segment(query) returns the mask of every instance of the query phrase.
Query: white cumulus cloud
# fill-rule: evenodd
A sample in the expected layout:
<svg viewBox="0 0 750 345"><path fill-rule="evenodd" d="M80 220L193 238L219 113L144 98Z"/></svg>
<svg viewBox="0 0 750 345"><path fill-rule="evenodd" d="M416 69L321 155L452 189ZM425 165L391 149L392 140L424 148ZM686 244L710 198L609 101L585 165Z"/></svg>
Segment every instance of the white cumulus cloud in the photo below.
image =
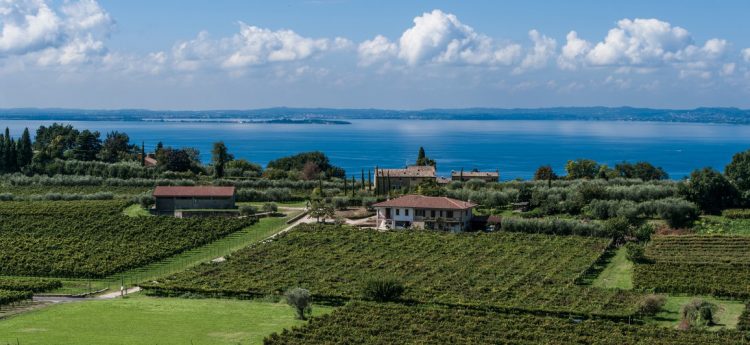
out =
<svg viewBox="0 0 750 345"><path fill-rule="evenodd" d="M66 1L57 11L51 7L43 0L0 0L0 56L11 56L27 58L42 66L57 65L71 65L83 63L104 55L107 51L103 41L108 37L114 22L108 13L102 9L95 0Z"/></svg>
<svg viewBox="0 0 750 345"><path fill-rule="evenodd" d="M536 30L531 30L529 33L529 38L533 41L534 45L530 52L526 55L519 66L513 71L516 73L520 73L526 70L534 69L538 69L546 66L549 59L553 57L556 53L556 41L553 39L541 34Z"/></svg>
<svg viewBox="0 0 750 345"><path fill-rule="evenodd" d="M361 43L358 50L361 65L369 65L375 62L397 57L408 65L413 66L429 63L435 64L510 65L518 59L522 50L519 44L498 44L492 38L476 32L473 28L460 22L456 16L436 9L431 12L425 13L414 18L414 25L403 32L397 43L392 42L383 36L379 35L372 39Z"/></svg>
<svg viewBox="0 0 750 345"><path fill-rule="evenodd" d="M577 31L570 31L566 36L566 43L562 48L557 60L558 65L561 69L572 70L576 69L581 60L584 58L591 48L591 44L587 41L578 37Z"/></svg>
<svg viewBox="0 0 750 345"><path fill-rule="evenodd" d="M206 31L199 32L197 37L191 40L179 42L173 46L172 53L175 67L182 70L195 70L205 67L221 67L227 69L239 69L268 63L297 61L308 59L320 53L335 49L344 49L351 46L351 41L341 38L329 39L325 38L317 39L302 36L291 30L273 30L258 27L239 22L240 29L238 33L232 36L213 40Z"/></svg>
<svg viewBox="0 0 750 345"><path fill-rule="evenodd" d="M366 40L359 44L358 49L358 53L360 64L364 66L368 66L382 60L397 56L398 52L398 46L387 38L381 35L378 35L371 40Z"/></svg>
<svg viewBox="0 0 750 345"><path fill-rule="evenodd" d="M746 48L742 50L741 53L742 56L744 61L750 63L750 48Z"/></svg>

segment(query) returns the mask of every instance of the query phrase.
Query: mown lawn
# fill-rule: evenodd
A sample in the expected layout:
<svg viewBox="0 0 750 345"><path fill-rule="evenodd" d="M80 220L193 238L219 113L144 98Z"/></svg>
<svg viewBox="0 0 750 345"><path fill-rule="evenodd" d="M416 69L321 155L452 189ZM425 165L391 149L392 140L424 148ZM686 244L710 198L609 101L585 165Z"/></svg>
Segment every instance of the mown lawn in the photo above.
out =
<svg viewBox="0 0 750 345"><path fill-rule="evenodd" d="M615 256L611 258L609 263L592 284L592 286L600 288L617 288L625 290L631 290L633 287L633 264L627 259L625 247L623 246L617 250Z"/></svg>
<svg viewBox="0 0 750 345"><path fill-rule="evenodd" d="M181 345L188 344L198 345L205 344L261 344L263 337L305 322L294 319L293 309L284 303L233 300L158 298L134 295L126 299L104 300L59 304L0 321L0 344L21 344L26 345L45 344L108 344L112 345L139 344ZM322 315L331 311L331 307L313 306L313 315Z"/></svg>
<svg viewBox="0 0 750 345"><path fill-rule="evenodd" d="M647 322L670 328L677 328L680 322L680 311L684 305L695 299L701 299L718 305L720 310L715 314L717 325L709 328L712 331L717 331L723 329L736 329L740 316L746 307L744 302L705 296L668 296L663 311L659 313L652 319Z"/></svg>

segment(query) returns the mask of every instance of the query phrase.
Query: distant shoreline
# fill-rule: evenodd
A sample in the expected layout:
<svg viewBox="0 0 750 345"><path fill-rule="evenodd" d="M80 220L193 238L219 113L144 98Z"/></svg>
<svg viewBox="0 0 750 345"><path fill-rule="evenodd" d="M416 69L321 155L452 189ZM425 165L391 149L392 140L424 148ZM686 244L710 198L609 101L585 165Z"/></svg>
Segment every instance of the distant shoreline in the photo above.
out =
<svg viewBox="0 0 750 345"><path fill-rule="evenodd" d="M750 111L736 108L700 108L684 110L619 107L615 108L603 107L567 107L563 108L507 109L485 108L401 110L309 108L276 108L245 110L171 111L163 111L132 109L110 110L60 109L46 109L26 108L0 109L0 119L11 120L78 121L132 121L199 122L263 123L280 124L351 124L348 120L369 119L410 120L541 120L574 121L622 121L731 124L750 124Z"/></svg>

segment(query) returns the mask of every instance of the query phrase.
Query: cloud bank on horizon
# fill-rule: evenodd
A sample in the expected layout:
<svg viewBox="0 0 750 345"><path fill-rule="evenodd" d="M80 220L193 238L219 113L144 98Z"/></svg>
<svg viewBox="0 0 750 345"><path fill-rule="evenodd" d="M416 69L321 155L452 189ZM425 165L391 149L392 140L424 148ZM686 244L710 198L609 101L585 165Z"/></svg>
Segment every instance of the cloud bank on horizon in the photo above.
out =
<svg viewBox="0 0 750 345"><path fill-rule="evenodd" d="M528 40L516 42L483 34L449 12L437 9L417 15L397 38L379 34L358 43L346 37L312 37L294 30L265 28L238 21L235 34L217 37L199 27L195 36L176 41L171 47L143 54L113 49L107 44L117 30L117 20L95 0L67 0L56 6L45 0L0 0L0 107L28 106L194 108L249 108L281 105L298 106L365 107L403 108L490 106L499 107L573 105L695 106L702 105L750 107L750 47L737 47L719 36L699 42L688 29L657 18L622 18L600 37L582 37L575 29L565 33L544 33L529 27ZM554 35L566 35L558 42Z"/></svg>

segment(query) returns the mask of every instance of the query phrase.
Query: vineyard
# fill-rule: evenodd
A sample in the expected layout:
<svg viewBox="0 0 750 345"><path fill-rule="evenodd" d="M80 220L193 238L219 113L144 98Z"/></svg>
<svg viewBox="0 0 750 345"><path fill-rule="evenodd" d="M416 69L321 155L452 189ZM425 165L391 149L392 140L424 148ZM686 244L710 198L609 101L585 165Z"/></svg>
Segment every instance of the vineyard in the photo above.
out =
<svg viewBox="0 0 750 345"><path fill-rule="evenodd" d="M604 345L635 344L661 345L694 344L750 344L750 334L739 332L722 332L714 333L672 330L648 325L631 325L601 320L585 320L578 322L564 318L498 313L451 308L427 307L410 307L393 304L377 304L354 302L328 315L313 319L305 326L269 336L264 341L265 345L304 344L539 344L600 344Z"/></svg>
<svg viewBox="0 0 750 345"><path fill-rule="evenodd" d="M149 263L211 242L252 224L255 220L247 219L200 218L180 219L168 217L149 217L133 218L122 215L123 201L83 201L61 202L5 202L0 204L0 275L37 276L46 276L72 278L99 278Z"/></svg>
<svg viewBox="0 0 750 345"><path fill-rule="evenodd" d="M419 302L493 307L511 310L519 309L548 312L591 314L624 317L632 315L640 295L632 292L589 288L573 284L607 248L609 241L601 238L508 233L478 234L451 234L432 232L381 232L343 227L301 225L293 231L271 242L244 249L220 264L205 264L155 283L144 285L153 292L167 294L185 292L232 295L255 295L278 294L291 287L300 286L311 290L317 300L341 301L360 297L364 282L373 277L397 277L406 287L404 298Z"/></svg>
<svg viewBox="0 0 750 345"><path fill-rule="evenodd" d="M31 299L33 294L33 293L49 291L62 286L62 283L58 280L34 278L0 278L0 307L6 305Z"/></svg>
<svg viewBox="0 0 750 345"><path fill-rule="evenodd" d="M636 265L634 275L634 283L637 288L652 289L661 292L704 294L742 298L750 298L750 241L750 237L742 236L663 236L654 238L647 247L646 255L650 262Z"/></svg>

